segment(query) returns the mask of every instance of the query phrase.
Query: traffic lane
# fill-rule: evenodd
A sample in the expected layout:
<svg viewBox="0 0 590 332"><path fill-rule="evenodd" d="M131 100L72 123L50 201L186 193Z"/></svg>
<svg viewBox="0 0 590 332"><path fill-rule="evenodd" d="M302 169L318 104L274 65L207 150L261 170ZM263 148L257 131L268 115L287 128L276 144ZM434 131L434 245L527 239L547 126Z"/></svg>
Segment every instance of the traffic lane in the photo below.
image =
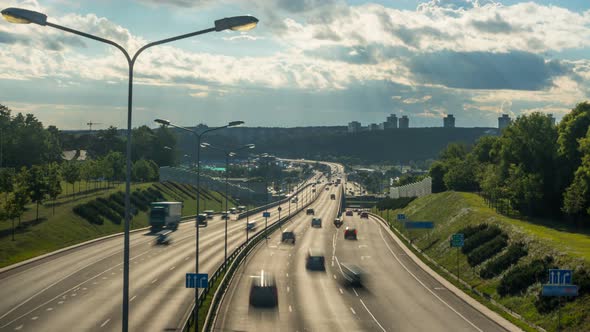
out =
<svg viewBox="0 0 590 332"><path fill-rule="evenodd" d="M107 260L103 260L100 264L93 264L84 270L71 276L65 280L36 296L34 300L29 302L13 311L1 322L0 329L5 324L20 326L12 320L26 318L22 315L33 317L37 317L34 321L38 321L39 311L52 307L50 302L66 302L58 299L58 297L62 297L69 292L76 294L76 288L85 283L91 281L94 283L95 278L105 278L104 273L114 274L118 271L112 267L117 267L121 270L122 257L116 253ZM218 237L222 237L224 233L224 223L220 220L215 220L207 227L201 229L203 237L207 238L209 233L213 236ZM194 248L194 235L191 233L194 228L194 223L191 225L181 225L178 231L173 233L175 238L181 238L181 241L190 241L193 243L187 248ZM131 251L133 255L136 250L142 252L150 247L153 243L153 237L147 235L148 239L140 242L141 246L132 246ZM228 221L228 235L243 227L240 222ZM234 249L235 237L228 237L229 253ZM204 251L208 251L209 243L205 242L201 248L201 257ZM90 299L86 302L91 304L95 302L92 297L92 293L84 297ZM134 285L133 267L138 262L131 262L132 279ZM50 325L59 327L72 325L62 325L60 322ZM120 301L119 296L109 296L105 296ZM104 291L98 294L103 297L109 293ZM98 256L101 252L97 247L95 252ZM154 267L154 271L159 271L161 267ZM118 290L120 292L121 284L119 279ZM213 250L219 250L223 252L222 248L213 248ZM193 259L187 262L194 261L194 250L192 250ZM92 322L83 326L86 327L92 325ZM239 241L245 241L245 235ZM216 240L216 244L224 242ZM271 223L278 218L272 218ZM120 311L120 304L118 304L119 309L114 309ZM219 264L223 259L221 256ZM190 271L195 269L193 268L187 270ZM108 307L107 304L102 307ZM85 318L90 315L84 315ZM74 309L82 307L78 306Z"/></svg>
<svg viewBox="0 0 590 332"><path fill-rule="evenodd" d="M384 225L378 220L371 216L370 224L377 225L378 235L381 241L374 241L384 244L385 248L381 248L380 253L389 253L389 255L400 269L408 275L410 279L414 281L417 289L421 288L427 291L434 302L440 306L449 309L451 314L465 322L475 331L505 331L505 329L454 294L445 287L413 261L393 239L387 234L388 232Z"/></svg>
<svg viewBox="0 0 590 332"><path fill-rule="evenodd" d="M296 301L288 270L296 251L309 228L309 221L311 217L302 212L285 225L285 229L293 230L296 235L295 245L280 243L281 232L274 232L268 242L262 242L248 258L247 262L241 266L240 270L231 284L221 305L219 319L214 330L303 330L303 318L300 311L294 308ZM251 280L250 276L259 275L261 270L274 275L276 279L279 299L279 305L277 309L273 310L250 307L248 301ZM327 195L323 195L314 203L310 206L316 210L325 210L328 204Z"/></svg>
<svg viewBox="0 0 590 332"><path fill-rule="evenodd" d="M380 237L380 226L374 222L356 217L346 217L345 226L358 229L358 240L345 240L342 232L338 237L337 252L338 262L358 265L365 271L367 279L363 282L364 287L347 289L349 298L355 298L366 318L365 322L369 323L368 329L398 330L409 331L478 331L469 322L454 312L452 308L439 301L431 292L440 291L427 289L409 275L398 262L393 259L388 251L384 241ZM420 319L408 319L408 317L420 317Z"/></svg>

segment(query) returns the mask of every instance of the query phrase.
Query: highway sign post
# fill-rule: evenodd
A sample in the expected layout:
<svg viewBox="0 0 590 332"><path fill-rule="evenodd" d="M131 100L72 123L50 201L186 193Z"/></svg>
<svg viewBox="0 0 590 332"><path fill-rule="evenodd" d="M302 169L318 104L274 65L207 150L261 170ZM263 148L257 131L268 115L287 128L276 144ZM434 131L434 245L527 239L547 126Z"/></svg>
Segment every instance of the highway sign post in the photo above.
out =
<svg viewBox="0 0 590 332"><path fill-rule="evenodd" d="M464 234L462 233L454 233L456 234L452 234L450 242L451 247L453 247L457 248L456 253L457 277L459 281L460 279L459 256L459 249L464 246Z"/></svg>
<svg viewBox="0 0 590 332"><path fill-rule="evenodd" d="M186 288L207 288L208 286L208 274L204 273L186 273L186 275L185 284Z"/></svg>
<svg viewBox="0 0 590 332"><path fill-rule="evenodd" d="M578 285L572 285L572 270L562 269L549 269L548 273L549 279L549 284L543 285L542 292L542 296L547 297L558 297L558 331L562 330L560 322L561 318L561 313L560 311L561 307L562 297L567 296L578 296Z"/></svg>
<svg viewBox="0 0 590 332"><path fill-rule="evenodd" d="M267 212L263 212L263 216L265 219L265 240L268 241L268 233L267 235L268 222L267 222L269 217L271 216L270 212L266 211Z"/></svg>

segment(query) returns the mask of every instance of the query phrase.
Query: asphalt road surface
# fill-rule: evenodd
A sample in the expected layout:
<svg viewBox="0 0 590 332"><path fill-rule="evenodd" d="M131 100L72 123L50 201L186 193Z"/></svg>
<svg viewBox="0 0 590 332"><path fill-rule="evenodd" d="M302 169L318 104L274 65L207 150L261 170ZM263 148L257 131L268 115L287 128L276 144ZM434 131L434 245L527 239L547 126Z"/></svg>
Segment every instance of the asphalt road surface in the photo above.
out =
<svg viewBox="0 0 590 332"><path fill-rule="evenodd" d="M0 331L120 331L122 314L123 252L123 237L119 236L67 251L9 271L0 275ZM176 330L182 325L194 300L194 290L185 288L185 274L195 270L195 231L194 222L180 224L179 228L172 236L172 243L167 246L155 246L155 237L147 231L131 233L130 270L130 301L129 326L131 331L155 331ZM212 274L222 263L224 258L224 223L218 215L207 226L200 229L200 249L199 272ZM246 240L246 218L238 221L228 220L228 255ZM249 220L258 220L256 232L264 230L264 220L260 213ZM279 219L276 206L270 212L269 225ZM282 216L288 215L289 203L282 206ZM298 204L291 204L291 212L304 203L301 198Z"/></svg>
<svg viewBox="0 0 590 332"><path fill-rule="evenodd" d="M285 226L296 231L297 237L295 245L280 243L280 231L273 235L267 243L259 246L238 271L223 301L214 329L218 331L457 331L503 331L504 329L453 294L413 262L387 233L387 229L375 219L362 219L356 214L344 217L344 225L338 230L332 222L337 210L338 200L329 200L329 193L341 193L333 188L321 196L315 203L316 213L324 220L322 228L310 228L310 216L299 215ZM278 290L279 306L271 309L254 308L248 304L251 278L260 274L261 269L266 274L275 274ZM353 287L346 282L340 267L341 263L357 264L366 272L362 287ZM309 248L320 248L325 252L326 272L308 271L305 266L306 256ZM357 228L358 240L345 240L343 234L346 227Z"/></svg>

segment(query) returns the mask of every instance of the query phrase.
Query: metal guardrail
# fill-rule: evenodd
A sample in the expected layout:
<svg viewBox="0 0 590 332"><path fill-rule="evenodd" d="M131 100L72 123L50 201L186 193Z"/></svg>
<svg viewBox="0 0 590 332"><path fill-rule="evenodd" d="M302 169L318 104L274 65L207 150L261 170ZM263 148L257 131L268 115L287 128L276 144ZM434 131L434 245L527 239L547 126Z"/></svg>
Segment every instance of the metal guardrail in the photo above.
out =
<svg viewBox="0 0 590 332"><path fill-rule="evenodd" d="M265 231L260 231L246 242L234 249L227 259L211 276L208 283L208 287L203 289L198 298L197 303L199 308L201 308L206 298L213 287L220 277L224 276L212 299L203 327L203 331L210 331L216 317L215 313L221 302L222 297L226 290L235 271L249 252L263 239L303 210L316 201L322 191L318 191L313 199L306 204L295 210L293 213L282 218L269 225ZM188 332L195 323L193 320L193 315L189 315L181 330L184 332ZM190 313L194 312L195 302L191 307ZM304 189L311 184L307 184L298 191L297 193Z"/></svg>

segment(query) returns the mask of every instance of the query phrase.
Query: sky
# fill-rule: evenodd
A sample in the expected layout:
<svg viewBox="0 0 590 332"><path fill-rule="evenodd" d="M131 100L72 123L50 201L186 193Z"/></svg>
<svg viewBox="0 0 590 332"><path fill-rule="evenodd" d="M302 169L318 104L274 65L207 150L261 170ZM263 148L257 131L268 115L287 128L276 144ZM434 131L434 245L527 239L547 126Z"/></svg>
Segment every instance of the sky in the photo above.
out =
<svg viewBox="0 0 590 332"><path fill-rule="evenodd" d="M383 122L389 114L409 116L411 127L441 127L444 115L454 114L457 127L496 127L500 114L508 114L513 118L536 111L553 114L558 120L590 95L590 0L521 1L517 0L385 0L378 1L346 0L189 0L0 0L0 8L20 7L45 13L50 22L115 41L132 54L149 42L213 27L216 19L240 15L252 15L261 20L256 28L247 32L225 31L213 32L151 48L140 54L134 67L133 106L133 127L144 125L155 127L154 118L163 118L185 127L198 124L221 125L234 120L243 120L249 127L264 126L281 127L343 125L355 120L365 124ZM54 125L61 129L88 129L87 122L98 123L92 128L127 127L128 66L123 54L112 46L46 26L12 24L0 19L0 103L17 112L32 113L46 125Z"/></svg>

